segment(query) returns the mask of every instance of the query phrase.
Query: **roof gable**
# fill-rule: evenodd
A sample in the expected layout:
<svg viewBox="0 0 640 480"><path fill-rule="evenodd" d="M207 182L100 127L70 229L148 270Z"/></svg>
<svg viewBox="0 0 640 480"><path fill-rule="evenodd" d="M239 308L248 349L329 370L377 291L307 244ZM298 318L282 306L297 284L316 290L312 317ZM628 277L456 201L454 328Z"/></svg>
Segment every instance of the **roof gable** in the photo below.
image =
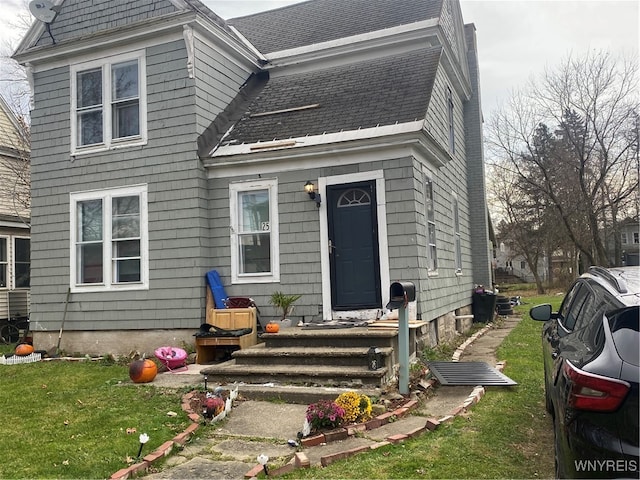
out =
<svg viewBox="0 0 640 480"><path fill-rule="evenodd" d="M400 55L393 55L307 72L272 77L242 117L224 139L224 144L234 144L264 142L410 122L425 118L442 50L439 46L411 51Z"/></svg>
<svg viewBox="0 0 640 480"><path fill-rule="evenodd" d="M45 31L41 33L34 46L52 45L54 38L56 44L76 38L86 37L101 31L118 28L147 19L176 12L178 8L169 0L163 0L150 2L142 0L65 0L59 7L60 11L50 25L51 35Z"/></svg>
<svg viewBox="0 0 640 480"><path fill-rule="evenodd" d="M442 6L442 0L396 0L392 2L385 0L312 0L305 2L274 10L228 20L227 23L238 29L258 50L264 54L318 43L439 17Z"/></svg>

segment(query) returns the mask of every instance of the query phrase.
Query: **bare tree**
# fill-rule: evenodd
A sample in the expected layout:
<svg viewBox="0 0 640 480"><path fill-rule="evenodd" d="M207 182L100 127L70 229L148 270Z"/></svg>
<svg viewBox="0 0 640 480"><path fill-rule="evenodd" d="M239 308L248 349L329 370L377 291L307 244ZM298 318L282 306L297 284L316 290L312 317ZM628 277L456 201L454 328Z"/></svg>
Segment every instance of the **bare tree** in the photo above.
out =
<svg viewBox="0 0 640 480"><path fill-rule="evenodd" d="M0 45L0 94L17 117L22 119L28 124L30 120L29 109L30 96L31 94L25 69L10 57L16 49L20 40L26 33L33 21L28 6L29 0L21 0L17 13L12 20L5 23L16 36L10 38L3 41Z"/></svg>
<svg viewBox="0 0 640 480"><path fill-rule="evenodd" d="M538 82L532 81L525 92L516 92L505 107L489 120L487 140L495 162L518 178L519 192L538 196L557 213L558 226L570 239L580 253L582 268L596 264L607 266L611 263L605 246L606 228L613 227L615 218L627 209L638 188L638 177L633 168L636 162L637 142L635 119L638 111L637 86L638 62L623 57L616 59L606 52L591 52L580 58L568 57L557 70L546 71Z"/></svg>

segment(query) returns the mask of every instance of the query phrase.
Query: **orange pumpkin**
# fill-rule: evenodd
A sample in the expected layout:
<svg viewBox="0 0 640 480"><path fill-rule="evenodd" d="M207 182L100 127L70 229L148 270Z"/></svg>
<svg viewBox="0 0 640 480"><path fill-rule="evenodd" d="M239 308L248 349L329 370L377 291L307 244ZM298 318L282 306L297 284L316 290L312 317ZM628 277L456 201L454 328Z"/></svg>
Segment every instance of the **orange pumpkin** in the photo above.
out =
<svg viewBox="0 0 640 480"><path fill-rule="evenodd" d="M279 324L274 322L269 322L266 326L266 333L278 333L279 331Z"/></svg>
<svg viewBox="0 0 640 480"><path fill-rule="evenodd" d="M129 375L131 380L135 383L148 383L154 380L157 374L157 365L152 360L148 359L141 359L132 362L129 367Z"/></svg>
<svg viewBox="0 0 640 480"><path fill-rule="evenodd" d="M19 356L24 356L32 354L34 352L34 348L32 345L26 344L18 344L15 350L15 354Z"/></svg>

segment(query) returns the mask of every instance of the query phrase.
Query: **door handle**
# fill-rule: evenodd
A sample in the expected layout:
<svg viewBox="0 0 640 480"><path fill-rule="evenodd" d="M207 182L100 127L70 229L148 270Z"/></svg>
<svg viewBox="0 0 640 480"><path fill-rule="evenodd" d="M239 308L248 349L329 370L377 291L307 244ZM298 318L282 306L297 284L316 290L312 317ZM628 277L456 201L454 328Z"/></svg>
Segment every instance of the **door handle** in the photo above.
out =
<svg viewBox="0 0 640 480"><path fill-rule="evenodd" d="M329 250L329 254L332 254L336 247L333 244L331 239L329 239L328 246Z"/></svg>

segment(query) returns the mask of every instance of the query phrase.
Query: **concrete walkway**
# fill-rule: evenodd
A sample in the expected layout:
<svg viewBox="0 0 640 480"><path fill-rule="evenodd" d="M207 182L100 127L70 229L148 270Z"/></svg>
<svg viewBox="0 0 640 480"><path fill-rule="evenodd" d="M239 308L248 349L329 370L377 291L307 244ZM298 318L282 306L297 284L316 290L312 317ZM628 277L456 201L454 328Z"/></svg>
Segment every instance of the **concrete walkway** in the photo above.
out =
<svg viewBox="0 0 640 480"><path fill-rule="evenodd" d="M407 438L435 428L442 422L452 418L479 401L485 390L481 387L450 387L438 386L428 395L421 396L411 412L397 412L400 419L387 423L381 422L377 428L358 427L358 432L350 431L337 440L325 438L315 446L312 438L307 439L298 449L287 441L296 439L297 433L302 427L307 405L259 400L240 401L231 411L227 419L218 426L214 425L200 426L198 438L186 443L182 449L174 448L164 463L151 465L147 479L234 479L250 478L261 470L255 458L261 454L267 455L272 469L286 465L282 470L292 469L307 463L311 465L326 465L336 460L392 442L402 441ZM466 342L454 355L462 361L483 361L495 366L498 360L495 356L496 349L521 318L508 317L476 338ZM155 382L160 386L179 386L192 385L202 387L202 376L192 371L182 375L169 373L160 375ZM124 478L116 475L111 478Z"/></svg>

